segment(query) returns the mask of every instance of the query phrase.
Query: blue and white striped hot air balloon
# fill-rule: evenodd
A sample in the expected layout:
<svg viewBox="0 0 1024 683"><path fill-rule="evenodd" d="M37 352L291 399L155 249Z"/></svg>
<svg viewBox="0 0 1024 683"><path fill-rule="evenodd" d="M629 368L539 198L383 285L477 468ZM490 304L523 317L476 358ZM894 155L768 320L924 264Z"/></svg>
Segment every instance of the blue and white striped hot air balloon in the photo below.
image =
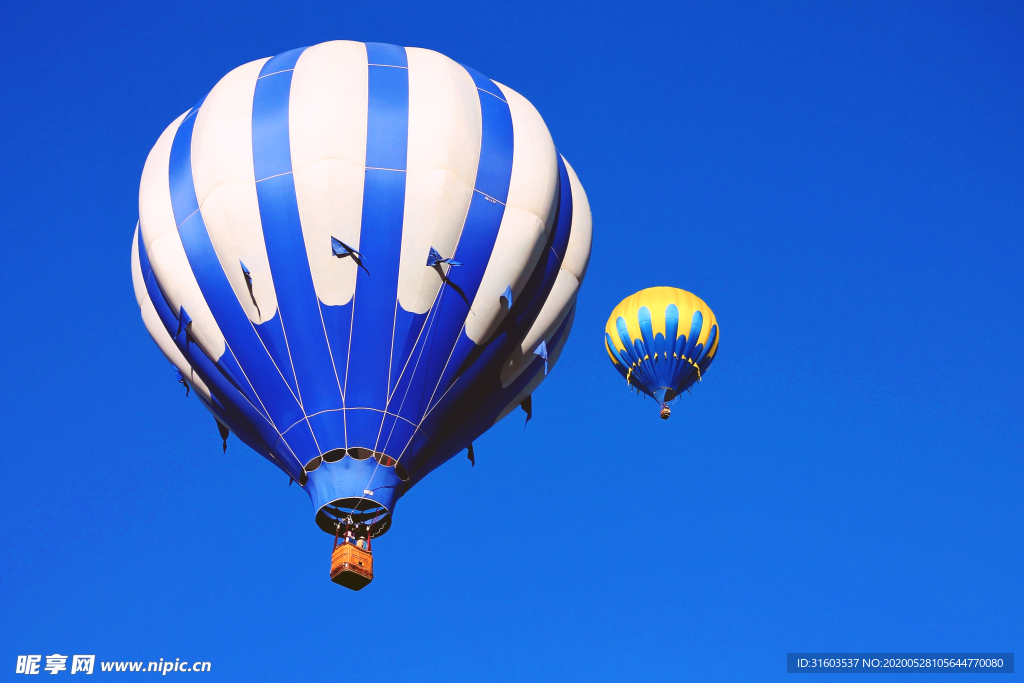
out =
<svg viewBox="0 0 1024 683"><path fill-rule="evenodd" d="M337 519L363 520L377 536L388 529L397 500L429 472L452 457L530 396L556 361L572 325L576 296L588 265L592 220L586 196L572 168L557 152L542 117L522 95L432 50L336 40L245 64L225 75L204 98L166 128L147 158L140 186L139 219L131 254L134 288L146 327L160 348L223 426L302 485L312 499L318 526L334 535Z"/></svg>

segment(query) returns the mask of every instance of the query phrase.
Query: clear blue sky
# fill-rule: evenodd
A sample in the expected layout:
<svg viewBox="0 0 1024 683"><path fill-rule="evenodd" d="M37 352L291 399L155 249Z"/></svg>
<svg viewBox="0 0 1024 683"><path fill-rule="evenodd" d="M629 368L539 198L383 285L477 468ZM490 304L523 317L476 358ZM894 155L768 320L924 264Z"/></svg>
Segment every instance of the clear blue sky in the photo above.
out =
<svg viewBox="0 0 1024 683"><path fill-rule="evenodd" d="M782 680L789 651L1024 651L1024 397L1024 135L1024 6L1014 2L681 3L417 2L10 3L0 11L0 36L8 56L0 95L2 256L3 474L0 485L0 679L9 680L18 654L93 653L101 660L209 659L208 680L271 681ZM378 578L359 594L328 582L330 539L314 525L309 497L235 439L224 456L213 419L185 393L141 324L130 281L129 254L142 162L163 128L238 64L331 39L378 41L436 49L520 91L536 105L589 193L595 228L593 253L571 340L554 374L534 396L535 417L526 429L518 412L476 442L476 468L459 456L405 495L391 531L374 546ZM662 423L654 402L631 395L602 349L603 325L614 304L639 288L668 284L694 291L712 306L723 329L720 351L704 382ZM445 514L457 505L472 513L451 524ZM524 512L527 506L550 513L544 524Z"/></svg>

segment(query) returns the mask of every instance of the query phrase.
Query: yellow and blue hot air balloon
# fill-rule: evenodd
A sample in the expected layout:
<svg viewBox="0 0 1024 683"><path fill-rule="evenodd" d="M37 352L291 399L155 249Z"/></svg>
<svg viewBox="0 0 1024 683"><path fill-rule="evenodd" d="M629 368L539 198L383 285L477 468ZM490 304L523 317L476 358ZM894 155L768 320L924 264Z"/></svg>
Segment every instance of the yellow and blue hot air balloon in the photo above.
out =
<svg viewBox="0 0 1024 683"><path fill-rule="evenodd" d="M705 302L690 292L670 287L652 287L633 294L618 304L608 319L605 338L606 348L615 367L631 386L657 400L661 406L661 417L668 420L670 413L668 403L701 379L717 353L720 334L714 314Z"/></svg>

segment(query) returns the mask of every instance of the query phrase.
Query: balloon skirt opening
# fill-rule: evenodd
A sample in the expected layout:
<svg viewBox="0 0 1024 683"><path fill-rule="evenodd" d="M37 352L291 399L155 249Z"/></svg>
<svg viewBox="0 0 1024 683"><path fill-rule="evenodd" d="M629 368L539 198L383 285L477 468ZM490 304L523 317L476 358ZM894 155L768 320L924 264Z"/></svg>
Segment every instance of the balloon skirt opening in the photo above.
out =
<svg viewBox="0 0 1024 683"><path fill-rule="evenodd" d="M315 521L320 528L331 535L335 534L339 522L343 531L347 522L358 524L364 524L370 527L370 536L375 537L383 535L391 526L391 514L389 510L379 503L368 498L345 498L337 500L325 505L318 510Z"/></svg>
<svg viewBox="0 0 1024 683"><path fill-rule="evenodd" d="M333 536L337 530L336 522L341 522L342 526L347 522L368 525L372 536L380 536L388 530L396 502L404 491L404 483L393 467L384 466L372 458L360 459L347 456L335 462L324 462L308 473L308 480L304 488L310 496L315 510L315 522L324 531Z"/></svg>

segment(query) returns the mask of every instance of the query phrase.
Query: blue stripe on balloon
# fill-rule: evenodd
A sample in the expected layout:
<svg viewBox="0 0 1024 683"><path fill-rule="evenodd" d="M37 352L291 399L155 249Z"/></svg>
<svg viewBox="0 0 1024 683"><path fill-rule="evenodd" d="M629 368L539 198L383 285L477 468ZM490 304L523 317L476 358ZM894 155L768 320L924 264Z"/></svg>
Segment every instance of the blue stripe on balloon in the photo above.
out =
<svg viewBox="0 0 1024 683"><path fill-rule="evenodd" d="M169 160L169 191L176 225L180 226L186 218L199 210L198 202L191 172L191 139L197 113L205 100L205 96L183 119L175 133Z"/></svg>
<svg viewBox="0 0 1024 683"><path fill-rule="evenodd" d="M472 442L490 428L499 414L514 400L539 373L543 372L544 362L537 356L519 377L507 387L498 387L477 399L471 405L464 402L451 406L451 428L432 451L426 452L421 462L409 463L410 479L409 488L439 466L464 449L467 443ZM551 338L550 348L556 348L568 328L568 323L572 316L572 309L555 331Z"/></svg>
<svg viewBox="0 0 1024 683"><path fill-rule="evenodd" d="M495 94L501 92L490 80L484 78L472 70L467 69L477 82L478 94L481 109L482 127L480 161L475 182L475 190L504 204L507 200L511 177L511 162L514 143L514 134L511 114L507 101ZM507 158L508 170L503 162ZM458 259L465 264L465 258ZM489 85L489 89L485 89L484 85ZM460 256L467 257L463 252ZM493 160L493 163L484 163Z"/></svg>
<svg viewBox="0 0 1024 683"><path fill-rule="evenodd" d="M685 358L692 360L693 356L693 352L701 332L703 324L703 317L700 310L695 310L692 317L691 322L690 332L688 336L688 342L684 351Z"/></svg>
<svg viewBox="0 0 1024 683"><path fill-rule="evenodd" d="M256 332L268 353L274 361L292 392L293 396L299 397L298 385L296 381L294 367L286 338L282 319L276 310L271 312L272 317L268 320L253 326Z"/></svg>
<svg viewBox="0 0 1024 683"><path fill-rule="evenodd" d="M665 310L665 316L666 332L665 336L669 350L673 349L678 334L679 312L678 307L673 303L669 303Z"/></svg>
<svg viewBox="0 0 1024 683"><path fill-rule="evenodd" d="M283 112L268 108L260 120L256 120L256 98L262 93L266 99L267 77L287 73L289 85L295 64L305 48L299 48L271 58L263 64L255 89L252 124L252 148L255 176L257 180L290 172L290 153L288 149L289 119L286 106ZM301 399L293 361L295 357L290 352L282 317L277 316L277 311L270 311L271 318L255 326L256 332L295 395ZM266 240L269 232L264 218L263 232ZM275 281L279 307L281 300L279 286ZM270 89L281 81L270 78ZM257 183L257 195L261 193ZM282 137L284 142L282 151Z"/></svg>
<svg viewBox="0 0 1024 683"><path fill-rule="evenodd" d="M397 303L397 284L399 268L406 177L404 172L367 169L365 173L360 249L372 274L359 270L354 299L354 316L346 395L347 406L383 409L387 400L388 388L387 368L392 354L392 335ZM362 443L357 445L370 447L374 445Z"/></svg>
<svg viewBox="0 0 1024 683"><path fill-rule="evenodd" d="M368 64L374 66L390 66L404 68L408 68L407 54L405 48L397 45L381 43L371 43L365 43Z"/></svg>
<svg viewBox="0 0 1024 683"><path fill-rule="evenodd" d="M703 349L693 361L699 366L708 358L708 354L714 345L718 330L717 325L713 325L706 341ZM704 371L702 367L701 372Z"/></svg>
<svg viewBox="0 0 1024 683"><path fill-rule="evenodd" d="M261 68L260 77L262 77L284 71L293 70L298 60L307 47L300 47L285 52L270 58L265 62L263 68Z"/></svg>
<svg viewBox="0 0 1024 683"><path fill-rule="evenodd" d="M359 250L363 253L370 275L359 269L353 302L351 347L349 352L345 390L347 408L376 408L372 411L346 411L348 447L375 448L380 434L382 413L387 404L389 385L388 373L393 356L395 319L399 311L397 293L404 212L408 134L408 74L404 49L378 44L367 44L368 65L368 119L364 190Z"/></svg>
<svg viewBox="0 0 1024 683"><path fill-rule="evenodd" d="M180 238L197 283L230 348L238 360L261 403L277 425L289 425L302 418L302 413L283 376L273 362L238 300L222 268L198 208L195 190L192 180L191 155L191 141L195 117L188 116L175 133L169 161L169 184L174 212Z"/></svg>
<svg viewBox="0 0 1024 683"><path fill-rule="evenodd" d="M638 322L645 349L645 353L653 365L653 355L655 351L655 347L651 313L648 307L643 306L638 309Z"/></svg>
<svg viewBox="0 0 1024 683"><path fill-rule="evenodd" d="M511 113L506 102L480 89L481 81L476 76L482 119L481 148L475 190L454 257L464 265L449 272L450 280L461 289L470 303L476 296L500 227L511 177L514 140ZM400 415L418 422L432 403L436 403L454 381L467 355L478 347L462 331L469 311L465 301L446 285L435 304L438 309L436 321L421 339L427 350L425 361L416 372L409 377L409 387L398 386L394 394L408 396ZM497 90L492 82L487 81L488 87Z"/></svg>
<svg viewBox="0 0 1024 683"><path fill-rule="evenodd" d="M622 352L628 360L628 365L631 367L637 364L638 360L633 347L633 342L629 334L627 324L623 317L619 316L616 320L616 330L620 344L624 347Z"/></svg>
<svg viewBox="0 0 1024 683"><path fill-rule="evenodd" d="M684 356L688 338L685 334L679 334L677 337L674 350L674 354L680 359L684 359Z"/></svg>
<svg viewBox="0 0 1024 683"><path fill-rule="evenodd" d="M674 381L679 391L683 391L682 384L682 380L689 371L690 365L685 356L685 351L688 341L686 334L678 334L674 349L674 366L673 373Z"/></svg>
<svg viewBox="0 0 1024 683"><path fill-rule="evenodd" d="M336 375L342 389L341 395L343 404L345 403L346 365L346 359L349 353L349 343L351 328L353 307L352 302L342 305L328 305L320 301L319 305L321 316L326 333Z"/></svg>
<svg viewBox="0 0 1024 683"><path fill-rule="evenodd" d="M572 194L571 184L566 166L561 155L557 153L557 159L559 171L559 200L558 217L556 225L556 233L551 248L560 263L564 260L571 232L571 227L575 203ZM563 230L562 223L565 226Z"/></svg>
<svg viewBox="0 0 1024 683"><path fill-rule="evenodd" d="M407 361L394 378L394 387L389 399L388 407L389 411L418 423L424 412L429 398L427 387L427 378L430 374L431 359L433 355L433 349L438 346L436 334L445 288L442 288L419 328L419 331L411 343L407 340L406 345L410 349L402 351ZM414 329L410 329L408 337L413 338ZM394 458L399 455L389 452Z"/></svg>
<svg viewBox="0 0 1024 683"><path fill-rule="evenodd" d="M655 383L649 365L649 355L642 338L633 340L634 352L639 359L635 373L640 379L643 385L649 387L653 387Z"/></svg>
<svg viewBox="0 0 1024 683"><path fill-rule="evenodd" d="M369 102L370 109L379 115L368 117L366 167L371 168L405 170L407 162L408 130L408 95L407 56L404 48L388 44L368 43L367 48L370 75L377 83L369 91L370 98L381 98L378 102ZM426 316L410 314L396 304L389 347L391 351L386 396L390 396L392 388L400 374ZM391 106L405 98L404 106Z"/></svg>
<svg viewBox="0 0 1024 683"><path fill-rule="evenodd" d="M476 192L471 201L455 256L464 265L449 272L450 280L464 291L466 301L450 287L444 286L434 306L438 309L433 324L421 338L421 343L426 349L424 361L415 373L402 381L395 389L395 395L407 394L409 398L400 414L418 421L430 404L444 393L454 379L463 359L476 345L462 331L470 309L466 302L474 300L491 252L504 209L504 205L491 202ZM463 339L469 344L456 349ZM482 157L479 164L485 165ZM403 386L407 380L410 386Z"/></svg>
<svg viewBox="0 0 1024 683"><path fill-rule="evenodd" d="M347 444L345 429L345 410L333 410L309 416L308 421L312 428L321 451L326 452L337 449L345 448Z"/></svg>
<svg viewBox="0 0 1024 683"><path fill-rule="evenodd" d="M666 328L665 341L665 352L667 356L669 371L670 376L675 376L679 366L679 360L675 355L675 349L678 332L679 313L678 308L675 304L670 303L666 306L665 313L665 324Z"/></svg>
<svg viewBox="0 0 1024 683"><path fill-rule="evenodd" d="M169 335L173 338L177 325L177 319L156 279L149 261L147 251L144 246L143 238L140 231L137 242L138 246L137 252L139 257L141 270L147 291L161 321Z"/></svg>
<svg viewBox="0 0 1024 683"><path fill-rule="evenodd" d="M399 305L396 311L392 343L393 350L389 376L389 385L388 392L389 410L393 410L396 400L400 401L399 385L408 386L406 379L408 373L412 371L415 366L415 359L419 354L417 349L422 349L421 341L424 330L424 324L433 319L432 315L436 310L437 296L435 301L427 312L422 314L416 314L406 311Z"/></svg>
<svg viewBox="0 0 1024 683"><path fill-rule="evenodd" d="M560 155L557 158L560 172L558 204L547 243L534 267L534 270L505 320L502 326L509 336L517 337L516 342L520 342L528 332L549 296L560 269L562 260L571 232L573 205L568 175Z"/></svg>
<svg viewBox="0 0 1024 683"><path fill-rule="evenodd" d="M660 332L656 333L654 338L655 360L655 365L658 369L659 375L662 374L667 364L666 342L664 335Z"/></svg>
<svg viewBox="0 0 1024 683"><path fill-rule="evenodd" d="M182 352L189 364L200 377L225 409L238 416L234 421L248 425L263 442L263 447L254 449L291 474L297 476L298 469L295 462L287 460L279 461L274 458L266 444L272 443L280 436L273 425L248 398L239 393L237 388L224 378L220 370L197 346L177 339L175 344ZM138 253L141 267L148 294L165 328L170 335L177 325L176 318L156 280L141 235L138 241ZM230 356L230 348L221 359Z"/></svg>
<svg viewBox="0 0 1024 683"><path fill-rule="evenodd" d="M629 365L628 361L618 349L610 335L606 331L605 335L606 346L613 358L613 365L620 373L623 377L627 376Z"/></svg>
<svg viewBox="0 0 1024 683"><path fill-rule="evenodd" d="M282 67L294 64L298 57L293 50L282 63L274 58L265 63L255 87L252 112L252 146L258 203L270 267L274 280L280 319L293 367L303 410L306 415L342 407L341 391L337 377L327 369L334 368L308 261L291 167L289 124L289 100L293 71Z"/></svg>
<svg viewBox="0 0 1024 683"><path fill-rule="evenodd" d="M404 48L388 45L367 43L369 82L366 151L366 167L371 168L405 170L407 161L408 129L408 73Z"/></svg>
<svg viewBox="0 0 1024 683"><path fill-rule="evenodd" d="M483 400L502 390L499 379L502 364L514 347L528 332L549 295L560 268L560 261L555 249L557 244L563 252L568 241L572 222L572 199L567 171L559 156L560 184L557 208L548 240L526 284L496 334L484 346L477 346L464 336L460 337L449 366L459 362L458 379L432 410L432 414L439 417L424 422L424 428L431 432L438 430L443 433L454 428L443 415L456 415L456 423L467 410L477 410ZM430 456L428 452L418 449L427 446L412 439L409 447L401 448L403 464L410 468L417 467L422 457Z"/></svg>
<svg viewBox="0 0 1024 683"><path fill-rule="evenodd" d="M473 80L477 88L482 91L495 97L503 102L506 101L503 93L493 81L471 67L462 65Z"/></svg>
<svg viewBox="0 0 1024 683"><path fill-rule="evenodd" d="M453 257L463 264L451 278L461 288L469 302L474 302L487 265L491 257L503 215L511 178L514 147L514 132L510 109L505 101L482 89L480 77L474 75L477 85L482 119L481 148L475 189L461 236ZM460 342L468 311L465 302L447 289L440 302L441 310L433 344L440 349L453 349L450 359L445 353L432 352L426 377L427 401L435 401L449 388L461 367L463 359L476 345L466 337L467 345ZM485 79L491 89L496 89L493 83ZM457 345L462 347L456 352Z"/></svg>
<svg viewBox="0 0 1024 683"><path fill-rule="evenodd" d="M632 373L630 373L630 379L632 383L641 388L648 387L652 381L644 361L646 354L642 339L633 340L630 336L625 318L621 316L616 321L616 330L627 356L631 362Z"/></svg>
<svg viewBox="0 0 1024 683"><path fill-rule="evenodd" d="M304 47L270 59L262 66L255 88L252 111L252 153L256 182L270 177L291 173L289 122L288 102L294 66Z"/></svg>

